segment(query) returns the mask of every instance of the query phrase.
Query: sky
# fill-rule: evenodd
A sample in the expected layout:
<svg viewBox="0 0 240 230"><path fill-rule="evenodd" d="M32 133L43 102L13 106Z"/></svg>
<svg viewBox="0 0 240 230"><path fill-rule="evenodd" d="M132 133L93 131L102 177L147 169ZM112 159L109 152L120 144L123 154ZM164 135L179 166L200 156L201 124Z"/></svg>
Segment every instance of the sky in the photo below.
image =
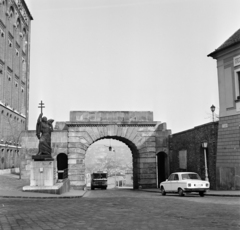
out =
<svg viewBox="0 0 240 230"><path fill-rule="evenodd" d="M212 104L216 106L216 115L219 111L218 84L217 75L216 60L206 56L216 49L234 33L240 28L239 0L94 0L25 0L34 19L31 24L30 77L29 130L34 130L40 110L38 106L41 100L45 103L44 115L57 121L69 121L69 111L153 111L155 121L166 122L168 127L174 134L212 121L210 108Z"/></svg>

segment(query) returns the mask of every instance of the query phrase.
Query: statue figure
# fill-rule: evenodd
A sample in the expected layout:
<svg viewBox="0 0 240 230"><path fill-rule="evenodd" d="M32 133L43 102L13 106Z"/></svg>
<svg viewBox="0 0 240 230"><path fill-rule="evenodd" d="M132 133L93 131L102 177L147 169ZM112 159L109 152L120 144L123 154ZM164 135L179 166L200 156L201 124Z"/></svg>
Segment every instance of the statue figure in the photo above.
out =
<svg viewBox="0 0 240 230"><path fill-rule="evenodd" d="M50 155L51 157L51 132L53 132L53 127L52 122L53 124L54 120L50 119L48 121L46 117L41 117L44 115L41 113L38 118L36 128L36 133L37 137L39 140L39 148L37 156L38 155Z"/></svg>

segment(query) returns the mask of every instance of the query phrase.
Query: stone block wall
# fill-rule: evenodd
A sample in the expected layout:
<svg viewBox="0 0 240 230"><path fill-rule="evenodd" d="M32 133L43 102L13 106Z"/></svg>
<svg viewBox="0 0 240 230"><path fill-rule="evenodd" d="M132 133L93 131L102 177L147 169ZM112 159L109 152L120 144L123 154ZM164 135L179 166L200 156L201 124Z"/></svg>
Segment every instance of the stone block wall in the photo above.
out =
<svg viewBox="0 0 240 230"><path fill-rule="evenodd" d="M231 116L221 117L219 123L218 135L217 156L217 188L223 190L240 190L240 114Z"/></svg>
<svg viewBox="0 0 240 230"><path fill-rule="evenodd" d="M153 121L153 112L149 111L71 111L70 114L70 121L73 122L77 121L84 122L82 121L89 122L113 122L111 121L118 122L140 122L138 121L144 122L148 121L151 122Z"/></svg>
<svg viewBox="0 0 240 230"><path fill-rule="evenodd" d="M15 168L19 168L20 164L20 147L13 145L0 144L0 170L3 170Z"/></svg>
<svg viewBox="0 0 240 230"><path fill-rule="evenodd" d="M211 189L216 189L216 160L217 146L218 126L218 122L210 122L212 123L205 124L183 132L173 134L169 140L170 158L170 173L181 171L186 171L195 172L199 174L202 179L205 179L205 170L204 151L201 145L203 141L207 141L208 144L207 153L208 175L211 186ZM180 165L179 153L182 149L187 151L187 160L186 158L187 163L186 168L181 168Z"/></svg>

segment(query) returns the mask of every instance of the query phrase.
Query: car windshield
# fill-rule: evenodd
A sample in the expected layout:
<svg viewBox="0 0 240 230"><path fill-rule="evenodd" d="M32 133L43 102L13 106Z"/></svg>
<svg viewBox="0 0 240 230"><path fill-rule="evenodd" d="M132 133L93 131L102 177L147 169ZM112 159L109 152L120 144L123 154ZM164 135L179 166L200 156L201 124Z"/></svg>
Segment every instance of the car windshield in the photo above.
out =
<svg viewBox="0 0 240 230"><path fill-rule="evenodd" d="M182 174L182 178L183 180L190 179L197 180L201 180L200 176L198 174L194 173L190 173L186 174Z"/></svg>
<svg viewBox="0 0 240 230"><path fill-rule="evenodd" d="M95 173L97 174L93 174L93 178L96 179L106 179L107 178L107 174L103 173Z"/></svg>

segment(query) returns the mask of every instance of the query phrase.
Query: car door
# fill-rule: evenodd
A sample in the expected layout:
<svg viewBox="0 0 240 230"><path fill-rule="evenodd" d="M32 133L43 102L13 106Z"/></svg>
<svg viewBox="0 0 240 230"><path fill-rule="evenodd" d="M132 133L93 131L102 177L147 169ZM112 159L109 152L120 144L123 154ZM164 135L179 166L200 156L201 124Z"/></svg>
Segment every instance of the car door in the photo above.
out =
<svg viewBox="0 0 240 230"><path fill-rule="evenodd" d="M174 175L171 185L171 191L176 192L178 191L179 183L179 175L178 174L174 174Z"/></svg>
<svg viewBox="0 0 240 230"><path fill-rule="evenodd" d="M171 191L171 184L173 180L174 176L174 174L171 174L166 182L164 182L164 187L165 191Z"/></svg>

